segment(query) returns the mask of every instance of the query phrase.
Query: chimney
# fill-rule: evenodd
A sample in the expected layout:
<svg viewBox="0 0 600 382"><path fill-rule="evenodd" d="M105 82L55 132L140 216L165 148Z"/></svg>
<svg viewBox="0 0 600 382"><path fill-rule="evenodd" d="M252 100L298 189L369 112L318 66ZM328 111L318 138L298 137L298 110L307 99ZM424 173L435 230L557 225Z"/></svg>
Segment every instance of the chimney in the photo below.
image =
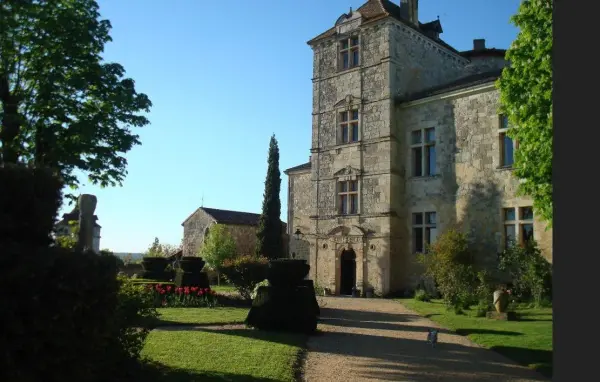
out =
<svg viewBox="0 0 600 382"><path fill-rule="evenodd" d="M474 39L473 42L473 48L475 51L479 51L487 49L486 48L485 43L485 39Z"/></svg>
<svg viewBox="0 0 600 382"><path fill-rule="evenodd" d="M400 0L400 14L403 19L417 26L419 25L418 14L418 0Z"/></svg>

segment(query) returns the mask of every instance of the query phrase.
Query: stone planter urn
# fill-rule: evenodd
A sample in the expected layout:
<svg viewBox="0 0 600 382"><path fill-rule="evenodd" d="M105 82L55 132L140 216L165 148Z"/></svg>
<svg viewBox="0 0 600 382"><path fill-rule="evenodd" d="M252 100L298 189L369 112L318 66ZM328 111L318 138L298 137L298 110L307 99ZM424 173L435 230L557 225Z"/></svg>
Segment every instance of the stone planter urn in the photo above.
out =
<svg viewBox="0 0 600 382"><path fill-rule="evenodd" d="M493 304L495 308L498 313L506 313L508 307L509 301L509 296L507 292L503 290L499 289L493 292Z"/></svg>
<svg viewBox="0 0 600 382"><path fill-rule="evenodd" d="M201 272L204 266L205 266L205 262L202 257L188 256L183 256L179 262L180 267L184 272L188 272L197 273Z"/></svg>
<svg viewBox="0 0 600 382"><path fill-rule="evenodd" d="M373 298L374 293L374 289L371 287L367 287L369 288L365 288L365 297L368 298Z"/></svg>
<svg viewBox="0 0 600 382"><path fill-rule="evenodd" d="M358 288L354 287L352 289L352 297L360 297L360 292L361 292Z"/></svg>

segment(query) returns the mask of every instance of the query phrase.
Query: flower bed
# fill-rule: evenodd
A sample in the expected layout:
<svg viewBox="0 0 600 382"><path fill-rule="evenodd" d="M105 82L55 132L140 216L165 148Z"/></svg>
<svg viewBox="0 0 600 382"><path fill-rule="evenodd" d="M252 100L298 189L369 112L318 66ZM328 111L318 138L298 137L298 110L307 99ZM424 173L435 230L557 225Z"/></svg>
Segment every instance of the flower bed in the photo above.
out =
<svg viewBox="0 0 600 382"><path fill-rule="evenodd" d="M191 287L176 287L172 285L158 284L148 284L146 287L147 291L154 294L156 305L162 307L213 307L217 306L217 294L209 288Z"/></svg>

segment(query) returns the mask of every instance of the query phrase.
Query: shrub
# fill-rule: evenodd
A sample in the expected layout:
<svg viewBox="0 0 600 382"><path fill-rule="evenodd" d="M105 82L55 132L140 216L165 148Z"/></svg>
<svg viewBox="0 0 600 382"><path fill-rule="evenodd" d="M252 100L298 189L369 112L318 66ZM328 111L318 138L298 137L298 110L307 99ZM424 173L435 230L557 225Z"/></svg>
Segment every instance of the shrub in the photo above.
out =
<svg viewBox="0 0 600 382"><path fill-rule="evenodd" d="M119 282L118 303L116 312L113 318L116 330L118 330L117 338L125 355L132 358L139 358L140 353L146 338L150 330L154 325L158 318L158 313L155 308L153 296L146 291L144 287L136 284L126 277L121 276L117 278Z"/></svg>
<svg viewBox="0 0 600 382"><path fill-rule="evenodd" d="M319 284L315 283L314 285L315 295L318 296L323 296L325 295L325 291L324 287L320 286Z"/></svg>
<svg viewBox="0 0 600 382"><path fill-rule="evenodd" d="M128 360L120 346L118 332L114 318L116 312L118 287L115 263L94 253L74 253L69 250L56 247L46 247L28 248L23 245L14 245L9 248L5 246L0 259L0 291L12 291L0 297L3 302L3 346L12 351L0 354L0 380L44 380L51 374L54 380L76 380L97 381L121 364Z"/></svg>
<svg viewBox="0 0 600 382"><path fill-rule="evenodd" d="M53 241L51 236L62 199L62 184L59 179L54 176L50 170L42 169L31 169L21 165L11 165L5 164L0 169L0 243L9 240L45 246L50 245Z"/></svg>
<svg viewBox="0 0 600 382"><path fill-rule="evenodd" d="M244 299L250 300L252 299L251 295L256 285L267 277L268 263L268 259L264 257L260 257L248 255L244 255L234 259L225 260L219 270L231 284L233 284Z"/></svg>
<svg viewBox="0 0 600 382"><path fill-rule="evenodd" d="M415 291L414 299L418 301L426 302L430 302L431 301L431 297L426 291L422 289L419 289Z"/></svg>
<svg viewBox="0 0 600 382"><path fill-rule="evenodd" d="M518 298L531 297L536 306L542 306L544 299L551 297L552 271L552 265L543 257L539 248L536 242L532 240L524 245L513 245L508 248L501 254L498 268L502 271L507 272L511 278L513 286L512 293Z"/></svg>
<svg viewBox="0 0 600 382"><path fill-rule="evenodd" d="M428 253L418 255L418 261L425 266L425 276L432 277L435 281L445 303L457 313L461 313L463 309L467 309L473 301L473 289L477 283L477 278L474 266L474 258L469 248L467 238L465 234L454 229L452 229L443 233L429 249Z"/></svg>

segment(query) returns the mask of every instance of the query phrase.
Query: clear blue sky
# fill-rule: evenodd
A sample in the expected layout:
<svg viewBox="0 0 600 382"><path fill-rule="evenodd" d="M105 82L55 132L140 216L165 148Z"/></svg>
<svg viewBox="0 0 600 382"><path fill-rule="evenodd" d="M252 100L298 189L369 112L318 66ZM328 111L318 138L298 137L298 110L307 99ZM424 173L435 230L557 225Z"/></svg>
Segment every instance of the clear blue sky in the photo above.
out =
<svg viewBox="0 0 600 382"><path fill-rule="evenodd" d="M113 41L106 46L105 59L121 63L136 82L136 90L148 94L154 105L149 115L150 125L138 130L142 143L127 154L129 174L122 187L104 189L88 184L86 177L80 177L85 185L81 191L98 195L97 213L102 230L101 247L118 252L143 252L156 236L164 243L178 244L183 236L182 221L205 201L203 206L259 213L261 209L269 138L274 132L279 142L281 170L306 162L310 154L311 126L312 52L305 42L331 27L340 15L363 4L364 0L260 0L227 2L202 0L99 0L101 16L111 21ZM518 31L508 20L518 10L519 0L421 0L418 5L421 22L433 21L439 15L444 31L441 37L460 51L471 49L473 38L485 38L489 47L508 48ZM282 173L282 220L286 220L287 198L287 177ZM61 213L73 207L64 206Z"/></svg>

